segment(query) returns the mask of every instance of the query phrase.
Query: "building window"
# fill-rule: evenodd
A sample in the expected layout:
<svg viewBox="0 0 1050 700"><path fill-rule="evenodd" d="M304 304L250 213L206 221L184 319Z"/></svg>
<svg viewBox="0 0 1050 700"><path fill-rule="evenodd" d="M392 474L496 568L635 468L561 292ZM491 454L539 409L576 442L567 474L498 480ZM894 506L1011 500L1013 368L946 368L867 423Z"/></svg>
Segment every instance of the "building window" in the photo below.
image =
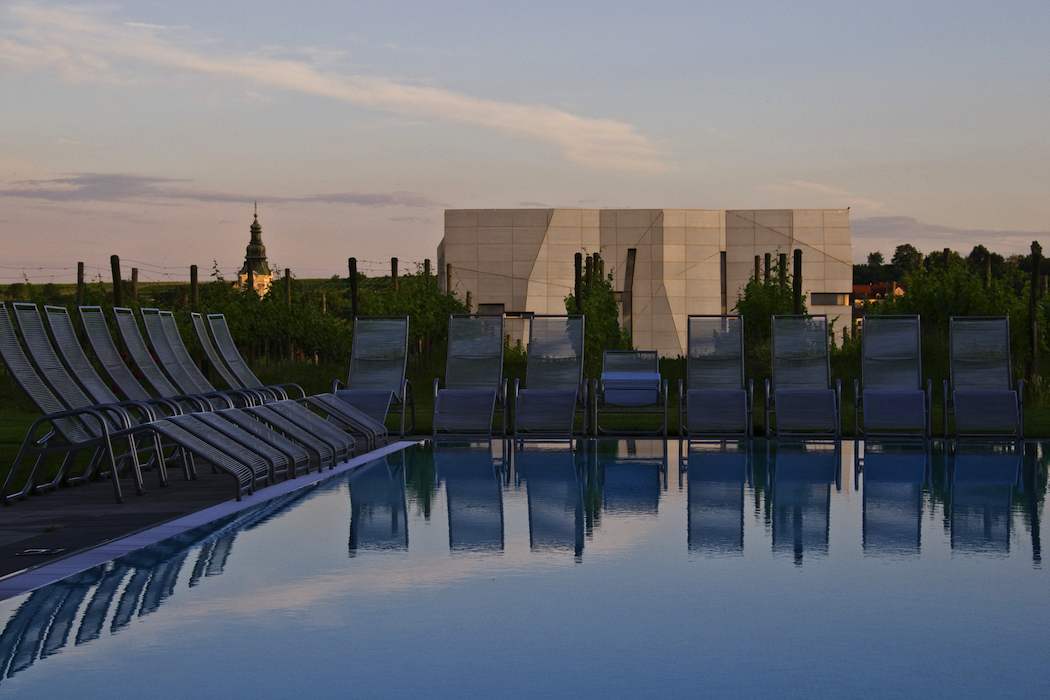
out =
<svg viewBox="0 0 1050 700"><path fill-rule="evenodd" d="M820 293L812 292L811 297L810 304L814 306L843 306L849 304L849 295L837 293Z"/></svg>

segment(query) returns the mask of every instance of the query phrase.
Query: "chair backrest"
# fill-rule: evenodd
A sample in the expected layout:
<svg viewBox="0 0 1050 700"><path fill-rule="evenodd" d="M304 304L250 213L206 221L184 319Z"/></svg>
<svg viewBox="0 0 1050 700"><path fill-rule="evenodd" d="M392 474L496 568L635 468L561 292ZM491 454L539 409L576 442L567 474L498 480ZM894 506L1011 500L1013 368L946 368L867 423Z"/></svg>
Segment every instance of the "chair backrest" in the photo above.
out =
<svg viewBox="0 0 1050 700"><path fill-rule="evenodd" d="M58 356L47 334L38 307L34 303L17 302L12 304L14 314L29 356L41 375L62 401L72 408L79 408L94 405L98 402L89 397L67 370Z"/></svg>
<svg viewBox="0 0 1050 700"><path fill-rule="evenodd" d="M868 390L908 389L913 390L922 389L920 318L916 315L867 315L864 320L862 335L862 369L863 389Z"/></svg>
<svg viewBox="0 0 1050 700"><path fill-rule="evenodd" d="M450 314L445 387L451 389L491 389L499 391L502 380L504 338L503 333L504 319L502 315L462 314Z"/></svg>
<svg viewBox="0 0 1050 700"><path fill-rule="evenodd" d="M690 315L687 320L688 326L687 377L686 389L744 389L743 316L730 316Z"/></svg>
<svg viewBox="0 0 1050 700"><path fill-rule="evenodd" d="M0 354L10 374L31 399L41 413L46 415L65 411L67 407L54 394L35 370L18 340L7 306L0 302ZM61 418L52 423L71 442L84 441L92 437L82 425L72 418Z"/></svg>
<svg viewBox="0 0 1050 700"><path fill-rule="evenodd" d="M159 315L161 324L178 363L204 392L215 392L215 388L199 368L186 347L174 315L173 311L160 311Z"/></svg>
<svg viewBox="0 0 1050 700"><path fill-rule="evenodd" d="M208 314L208 322L220 353L231 370L245 388L259 388L263 386L262 382L256 377L242 357L234 342L226 320L223 314Z"/></svg>
<svg viewBox="0 0 1050 700"><path fill-rule="evenodd" d="M951 317L950 322L950 369L953 389L1011 389L1012 379L1009 321L1009 317Z"/></svg>
<svg viewBox="0 0 1050 700"><path fill-rule="evenodd" d="M659 373L659 360L657 351L603 351L603 373Z"/></svg>
<svg viewBox="0 0 1050 700"><path fill-rule="evenodd" d="M210 337L203 315L197 312L191 312L191 319L198 341L210 364L220 376L230 389L244 389L240 382L232 373L219 355Z"/></svg>
<svg viewBox="0 0 1050 700"><path fill-rule="evenodd" d="M585 317L581 315L536 315L531 318L526 373L526 387L530 389L560 390L579 389L583 383Z"/></svg>
<svg viewBox="0 0 1050 700"><path fill-rule="evenodd" d="M151 397L147 390L139 383L121 355L113 339L101 307L95 306L80 306L78 310L85 333L95 355L109 376L129 400L147 400Z"/></svg>
<svg viewBox="0 0 1050 700"><path fill-rule="evenodd" d="M150 344L155 356L169 376L184 394L195 394L213 391L213 387L201 385L194 376L189 373L177 357L171 338L163 323L160 310L155 308L144 308L140 311Z"/></svg>
<svg viewBox="0 0 1050 700"><path fill-rule="evenodd" d="M409 316L370 317L359 317L355 319L351 361L346 388L353 390L387 390L399 395L404 381L407 360Z"/></svg>
<svg viewBox="0 0 1050 700"><path fill-rule="evenodd" d="M171 383L157 364L146 345L133 312L131 308L115 307L113 311L118 330L125 347L135 365L158 394L163 397L173 397L183 394Z"/></svg>
<svg viewBox="0 0 1050 700"><path fill-rule="evenodd" d="M772 385L774 389L830 389L830 369L829 340L827 330L827 319L825 315L773 315L772 320Z"/></svg>
<svg viewBox="0 0 1050 700"><path fill-rule="evenodd" d="M119 399L105 381L100 377L81 346L68 311L65 307L44 306L44 315L55 342L54 346L63 359L73 375L97 404L116 403Z"/></svg>

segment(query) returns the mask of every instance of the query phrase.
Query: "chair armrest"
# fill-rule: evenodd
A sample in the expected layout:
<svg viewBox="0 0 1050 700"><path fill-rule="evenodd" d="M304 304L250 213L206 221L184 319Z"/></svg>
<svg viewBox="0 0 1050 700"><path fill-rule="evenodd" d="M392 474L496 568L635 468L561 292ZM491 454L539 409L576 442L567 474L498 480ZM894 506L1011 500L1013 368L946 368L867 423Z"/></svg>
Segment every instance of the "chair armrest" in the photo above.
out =
<svg viewBox="0 0 1050 700"><path fill-rule="evenodd" d="M440 378L435 378L434 380L433 395L436 402L439 389L440 382Z"/></svg>
<svg viewBox="0 0 1050 700"><path fill-rule="evenodd" d="M520 389L520 378L516 378L513 387L513 398L517 399Z"/></svg>
<svg viewBox="0 0 1050 700"><path fill-rule="evenodd" d="M339 390L346 388L344 383L339 379L334 379L332 387L332 394Z"/></svg>

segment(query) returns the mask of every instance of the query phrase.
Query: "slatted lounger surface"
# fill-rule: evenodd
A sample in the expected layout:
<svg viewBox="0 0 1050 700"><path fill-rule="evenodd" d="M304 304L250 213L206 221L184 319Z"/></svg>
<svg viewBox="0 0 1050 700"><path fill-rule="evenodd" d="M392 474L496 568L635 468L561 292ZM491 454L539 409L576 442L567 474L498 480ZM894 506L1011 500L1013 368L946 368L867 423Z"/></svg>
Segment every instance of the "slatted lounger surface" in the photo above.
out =
<svg viewBox="0 0 1050 700"><path fill-rule="evenodd" d="M950 325L951 396L945 381L945 402L946 416L954 412L956 438L1023 439L1023 382L1019 380L1014 391L1012 380L1009 321L1008 317L951 317ZM945 424L945 438L948 434L948 420Z"/></svg>
<svg viewBox="0 0 1050 700"><path fill-rule="evenodd" d="M822 437L838 439L840 435L840 383L836 382L835 389L831 389L829 345L826 315L774 315L772 319L772 380L767 382L766 429L769 434L771 416L775 415L777 437Z"/></svg>
<svg viewBox="0 0 1050 700"><path fill-rule="evenodd" d="M579 409L583 414L583 434L587 432L587 386L583 378L585 317L579 316L536 315L530 321L526 382L525 388L519 387L519 380L515 381L514 437L572 437L575 415Z"/></svg>
<svg viewBox="0 0 1050 700"><path fill-rule="evenodd" d="M685 381L679 380L679 412L683 435L688 439L733 437L745 439L752 435L753 397L753 381L744 384L743 316L715 316L693 315L688 317L687 375Z"/></svg>
<svg viewBox="0 0 1050 700"><path fill-rule="evenodd" d="M869 314L865 319L862 335L862 369L863 391L859 381L855 379L855 415L856 435L867 438L880 436L928 438L930 433L930 393L922 390L920 320L918 316L885 316Z"/></svg>
<svg viewBox="0 0 1050 700"><path fill-rule="evenodd" d="M503 334L504 320L502 315L452 314L449 321L448 351L445 385L442 389L439 378L434 381L434 403L433 437L491 437L493 417L497 401L503 406L502 434L506 433L506 381L502 378L504 338Z"/></svg>
<svg viewBox="0 0 1050 700"><path fill-rule="evenodd" d="M405 378L408 344L409 316L375 316L355 318L351 361L346 385L336 380L332 391L337 397L362 411L380 423L384 423L392 405L400 414L401 422L399 434L404 437L406 408L411 405L412 419L409 430L415 425L414 406L410 385Z"/></svg>

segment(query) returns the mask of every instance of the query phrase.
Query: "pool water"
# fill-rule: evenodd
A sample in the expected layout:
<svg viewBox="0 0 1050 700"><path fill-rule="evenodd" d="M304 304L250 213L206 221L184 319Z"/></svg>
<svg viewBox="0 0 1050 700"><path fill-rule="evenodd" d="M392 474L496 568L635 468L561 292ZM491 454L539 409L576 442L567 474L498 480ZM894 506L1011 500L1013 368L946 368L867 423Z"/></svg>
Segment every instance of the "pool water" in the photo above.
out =
<svg viewBox="0 0 1050 700"><path fill-rule="evenodd" d="M929 698L1048 697L1048 580L1041 565L1040 532L1050 453L1035 443L1025 449L961 446L946 452L911 446L835 446L701 445L684 452L677 441L584 442L575 452L563 445L414 447L0 605L0 695L25 698L433 697L920 697Z"/></svg>

